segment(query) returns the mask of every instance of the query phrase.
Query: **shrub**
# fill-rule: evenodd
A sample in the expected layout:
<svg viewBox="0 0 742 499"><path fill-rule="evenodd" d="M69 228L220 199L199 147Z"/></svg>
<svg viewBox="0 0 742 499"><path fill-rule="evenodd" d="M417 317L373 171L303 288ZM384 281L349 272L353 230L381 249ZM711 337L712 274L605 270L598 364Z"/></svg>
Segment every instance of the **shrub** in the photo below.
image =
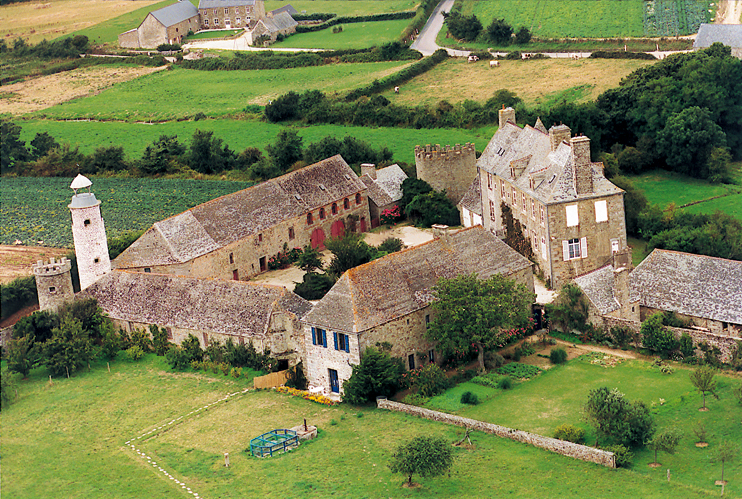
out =
<svg viewBox="0 0 742 499"><path fill-rule="evenodd" d="M621 467L626 468L630 466L633 458L633 455L627 447L619 444L619 445L608 446L603 449L614 453L616 464L617 467Z"/></svg>
<svg viewBox="0 0 742 499"><path fill-rule="evenodd" d="M509 377L504 377L498 382L497 387L503 390L507 390L511 388L512 386L512 379Z"/></svg>
<svg viewBox="0 0 742 499"><path fill-rule="evenodd" d="M3 318L7 317L19 310L38 301L36 285L34 276L13 279L10 283L4 284L0 284L0 317Z"/></svg>
<svg viewBox="0 0 742 499"><path fill-rule="evenodd" d="M426 366L412 370L402 376L408 379L409 386L413 387L422 395L426 397L431 397L443 392L449 387L449 383L444 371L437 364L429 364Z"/></svg>
<svg viewBox="0 0 742 499"><path fill-rule="evenodd" d="M479 401L478 396L470 391L465 391L461 396L460 402L463 404L472 405L477 405Z"/></svg>
<svg viewBox="0 0 742 499"><path fill-rule="evenodd" d="M144 353L143 349L138 345L134 345L126 350L126 354L129 360L135 361L139 361L143 357Z"/></svg>
<svg viewBox="0 0 742 499"><path fill-rule="evenodd" d="M417 406L422 406L426 404L429 400L429 398L423 396L418 393L410 394L405 397L403 401L404 403Z"/></svg>
<svg viewBox="0 0 742 499"><path fill-rule="evenodd" d="M585 430L576 426L568 424L562 424L556 428L554 434L554 438L580 444L584 442Z"/></svg>
<svg viewBox="0 0 742 499"><path fill-rule="evenodd" d="M303 369L302 362L300 362L289 369L287 380L285 384L288 388L289 387L301 390L306 390L308 385L308 381L304 373Z"/></svg>
<svg viewBox="0 0 742 499"><path fill-rule="evenodd" d="M404 371L404 365L401 359L391 357L388 353L379 351L372 347L368 347L364 352L359 365L352 365L352 375L343 385L343 400L355 405L360 405L368 402L379 396L391 396L399 389Z"/></svg>
<svg viewBox="0 0 742 499"><path fill-rule="evenodd" d="M144 352L149 352L151 343L149 332L143 329L137 329L131 332L131 341L133 346L137 346Z"/></svg>
<svg viewBox="0 0 742 499"><path fill-rule="evenodd" d="M496 352L492 351L487 351L484 355L484 361L486 370L491 370L500 367L504 364L505 360L503 356Z"/></svg>
<svg viewBox="0 0 742 499"><path fill-rule="evenodd" d="M551 363L556 365L557 364L564 364L567 360L567 353L565 349L560 347L558 347L551 350L549 357Z"/></svg>
<svg viewBox="0 0 742 499"><path fill-rule="evenodd" d="M681 336L679 342L680 351L684 359L686 359L694 356L694 350L693 341L690 335L684 332Z"/></svg>
<svg viewBox="0 0 742 499"><path fill-rule="evenodd" d="M679 349L679 342L675 337L674 333L666 329L663 323L663 313L656 313L643 322L641 328L642 342L644 347L650 350L658 353L666 358L673 350Z"/></svg>
<svg viewBox="0 0 742 499"><path fill-rule="evenodd" d="M399 251L404 248L404 244L402 240L398 238L390 237L382 242L377 248L378 251L382 251L387 253L391 253Z"/></svg>
<svg viewBox="0 0 742 499"><path fill-rule="evenodd" d="M517 362L513 362L497 369L498 373L507 375L516 378L523 378L528 379L537 375L542 371L538 367L526 364L521 364Z"/></svg>

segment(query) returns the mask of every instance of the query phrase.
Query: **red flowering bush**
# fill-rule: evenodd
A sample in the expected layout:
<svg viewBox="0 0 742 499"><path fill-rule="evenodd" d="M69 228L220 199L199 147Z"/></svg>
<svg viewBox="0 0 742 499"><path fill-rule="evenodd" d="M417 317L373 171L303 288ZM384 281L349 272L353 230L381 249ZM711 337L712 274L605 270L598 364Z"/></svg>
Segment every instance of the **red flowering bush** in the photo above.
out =
<svg viewBox="0 0 742 499"><path fill-rule="evenodd" d="M380 216L380 223L383 225L393 225L398 221L402 219L401 209L396 205L391 208L383 210Z"/></svg>

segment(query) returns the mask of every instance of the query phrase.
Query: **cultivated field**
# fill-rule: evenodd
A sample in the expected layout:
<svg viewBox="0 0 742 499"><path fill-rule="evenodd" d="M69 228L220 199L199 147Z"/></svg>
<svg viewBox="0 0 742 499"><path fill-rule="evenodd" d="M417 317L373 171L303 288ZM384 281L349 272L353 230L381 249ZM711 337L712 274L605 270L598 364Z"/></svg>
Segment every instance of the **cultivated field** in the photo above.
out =
<svg viewBox="0 0 742 499"><path fill-rule="evenodd" d="M37 43L43 39L50 40L76 32L95 37L100 35L94 26L104 22L117 32L113 38L105 41L115 41L118 33L137 27L149 11L173 3L169 0L160 2L149 0L50 0L15 3L0 7L0 36L8 41L20 36L31 43ZM122 17L128 20L124 24L119 23L116 19Z"/></svg>
<svg viewBox="0 0 742 499"><path fill-rule="evenodd" d="M189 118L200 112L212 117L228 115L241 112L247 104L266 104L273 99L292 90L306 90L315 89L330 93L346 91L395 72L411 62L382 62L384 63L338 64L325 66L270 70L248 71L204 71L188 70L176 67L117 85L98 95L65 103L36 114L40 116L58 119L98 119L136 121L162 121ZM302 82L301 89L297 88L297 80Z"/></svg>
<svg viewBox="0 0 742 499"><path fill-rule="evenodd" d="M300 14L305 11L309 14L316 13L334 13L340 16L356 16L385 13L406 11L415 9L418 3L414 0L355 0L351 1L345 0L299 0L289 2ZM265 0L265 7L266 11L274 10L287 4L286 0Z"/></svg>
<svg viewBox="0 0 742 499"><path fill-rule="evenodd" d="M253 120L232 120L222 119L161 123L155 124L137 123L39 120L18 122L23 127L22 140L31 141L36 133L46 131L60 142L80 146L81 151L90 153L100 146L114 145L123 147L130 158L140 157L145 148L162 134L175 135L187 145L196 129L212 131L234 150L241 151L248 147L256 147L264 151L266 146L274 141L283 125ZM330 135L338 137L351 136L367 142L377 149L386 146L393 152L395 161L414 163L414 145L437 144L450 144L472 142L482 151L494 133L496 127L483 127L479 129L428 129L359 127L336 125L315 125L306 127L293 127L303 139L304 146Z"/></svg>
<svg viewBox="0 0 742 499"><path fill-rule="evenodd" d="M68 253L68 249L62 249L45 247L31 246L0 245L0 283L7 283L20 276L25 276L33 274L32 266L40 260L48 261L51 256L56 258L64 256Z"/></svg>
<svg viewBox="0 0 742 499"><path fill-rule="evenodd" d="M644 498L705 497L710 487L687 487L681 480L665 481L663 468L656 479L643 470L612 470L481 433L472 433L473 447L455 449L456 460L451 474L433 479L414 478L423 488L402 489L403 476L391 474L386 465L397 444L422 434L440 436L452 442L460 438L461 430L450 426L375 409L359 409L347 406L328 407L271 392L252 392L234 397L188 417L188 413L244 388L246 381L192 372L173 373L160 358L149 355L139 363L112 361L110 375L104 363L68 379L55 379L51 386L44 369L35 370L19 387L20 399L2 412L4 496L13 497L152 497L193 497L158 470L159 466L202 497L240 498L269 496L279 491L282 497L492 497L493 492L512 497L640 497ZM286 455L264 459L252 458L243 452L251 438L272 429L297 425L304 419L320 428L319 438ZM130 439L180 417L185 417L155 438L135 440L135 445L154 465L123 444ZM573 386L564 376L570 374L567 367L545 379L561 386ZM728 491L737 492L733 485L739 474L739 465L727 465ZM722 391L722 401L714 402L708 419L721 415L718 405L729 402ZM518 408L526 419L533 417L529 401ZM656 379L657 391L681 372L670 377ZM592 369L611 380L613 372L596 366ZM511 391L514 397L531 386L525 382ZM709 477L717 476L721 466L709 465ZM223 467L225 452L230 453L230 468ZM674 396L673 392L667 395L668 405Z"/></svg>
<svg viewBox="0 0 742 499"><path fill-rule="evenodd" d="M578 60L556 59L521 61L501 61L499 68L489 68L488 60L470 64L463 60L449 59L431 70L402 85L399 95L389 91L384 95L393 102L408 105L421 103L434 104L441 100L456 102L468 99L483 102L492 96L498 89L506 89L515 93L530 106L548 106L562 101L573 102L583 102L593 100L607 89L617 87L621 79L637 69L653 63L653 61L631 60L583 59Z"/></svg>
<svg viewBox="0 0 742 499"><path fill-rule="evenodd" d="M292 35L283 41L272 45L277 48L311 48L334 49L365 48L380 45L398 40L402 32L410 23L410 19L386 21L342 24L343 32L334 33L332 28L319 31Z"/></svg>

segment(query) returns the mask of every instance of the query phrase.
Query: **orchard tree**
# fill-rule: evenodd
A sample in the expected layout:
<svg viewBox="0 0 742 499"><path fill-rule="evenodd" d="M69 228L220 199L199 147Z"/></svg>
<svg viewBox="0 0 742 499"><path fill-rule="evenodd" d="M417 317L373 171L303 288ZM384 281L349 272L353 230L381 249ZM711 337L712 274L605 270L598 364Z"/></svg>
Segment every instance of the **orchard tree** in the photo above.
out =
<svg viewBox="0 0 742 499"><path fill-rule="evenodd" d="M708 410L705 405L705 401L706 393L711 393L717 400L719 397L715 392L717 384L714 378L715 376L715 372L713 368L707 365L703 365L690 373L690 380L695 388L703 394L703 407L699 410L704 411Z"/></svg>
<svg viewBox="0 0 742 499"><path fill-rule="evenodd" d="M403 360L391 356L387 353L380 351L373 347L367 347L364 351L359 364L352 366L352 375L343 385L343 401L356 405L361 405L373 400L378 396L391 396L400 389L402 375L405 371Z"/></svg>
<svg viewBox="0 0 742 499"><path fill-rule="evenodd" d="M484 370L484 351L495 346L500 340L502 330L525 325L530 317L534 295L524 286L497 273L486 280L480 280L475 273L449 279L441 278L433 290L436 301L431 305L436 315L426 333L427 337L438 344L438 348L447 355L458 351L468 351L472 344L477 348L479 365L480 370Z"/></svg>
<svg viewBox="0 0 742 499"><path fill-rule="evenodd" d="M736 458L738 453L738 449L731 441L725 440L720 443L713 455L712 460L715 462L721 462L722 465L721 482L724 483L724 471L725 463L734 461Z"/></svg>
<svg viewBox="0 0 742 499"><path fill-rule="evenodd" d="M447 441L439 437L419 436L407 443L399 446L393 455L389 467L393 473L400 473L407 476L407 486L413 486L412 478L415 473L425 478L441 475L449 471L453 464L454 457L452 447Z"/></svg>
<svg viewBox="0 0 742 499"><path fill-rule="evenodd" d="M654 461L650 466L656 467L660 465L657 460L658 451L666 452L673 455L679 442L681 436L678 430L674 428L667 428L654 436L654 438L649 442L649 446L654 452Z"/></svg>

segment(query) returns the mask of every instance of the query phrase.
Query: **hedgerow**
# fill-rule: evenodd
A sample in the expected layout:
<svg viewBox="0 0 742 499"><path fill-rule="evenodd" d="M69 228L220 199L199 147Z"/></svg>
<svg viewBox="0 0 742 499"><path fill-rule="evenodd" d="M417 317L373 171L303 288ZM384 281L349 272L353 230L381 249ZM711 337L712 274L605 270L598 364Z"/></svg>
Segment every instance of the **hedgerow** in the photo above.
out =
<svg viewBox="0 0 742 499"><path fill-rule="evenodd" d="M416 12L408 11L403 12L387 13L359 16L348 16L334 17L323 23L312 25L300 25L296 27L296 33L306 33L320 31L339 24L347 24L365 22L396 20L406 19L415 17Z"/></svg>

